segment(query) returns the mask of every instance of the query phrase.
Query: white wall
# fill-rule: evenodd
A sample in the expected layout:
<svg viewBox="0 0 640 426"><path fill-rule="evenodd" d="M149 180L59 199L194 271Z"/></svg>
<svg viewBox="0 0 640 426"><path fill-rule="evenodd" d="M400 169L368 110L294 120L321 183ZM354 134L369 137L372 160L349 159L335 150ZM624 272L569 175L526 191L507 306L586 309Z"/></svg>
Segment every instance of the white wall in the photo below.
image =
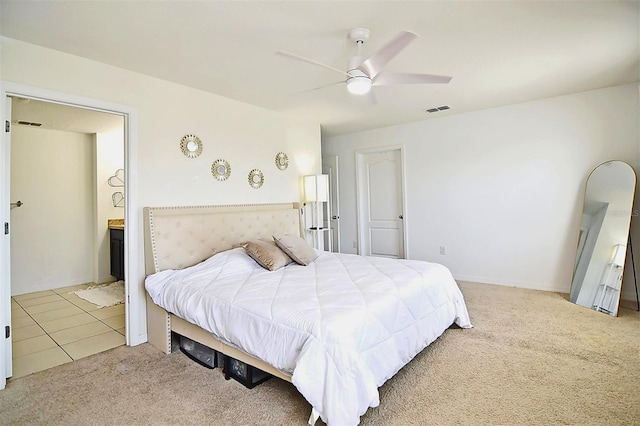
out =
<svg viewBox="0 0 640 426"><path fill-rule="evenodd" d="M585 184L589 172L602 162L614 159L626 161L637 170L640 157L638 89L636 85L626 85L487 110L438 118L408 124L322 139L323 156L338 155L340 172L341 245L348 252L356 238L355 150L381 146L403 144L405 157L408 251L409 258L439 262L449 266L456 279L568 292L570 287L580 223ZM633 280L624 279L623 293L633 287ZM447 255L439 255L439 246L447 246Z"/></svg>
<svg viewBox="0 0 640 426"><path fill-rule="evenodd" d="M147 206L287 202L300 200L300 175L321 173L320 128L317 123L299 123L282 114L234 101L198 90L19 41L2 37L0 47L2 54L0 79L11 82L129 106L137 111L137 160L136 181L137 205L131 207L138 213L138 220L142 225L142 207ZM196 159L188 159L180 153L179 142L183 135L193 133L202 139L204 146L202 155ZM231 163L232 175L226 182L217 182L210 175L210 164L218 158L224 158ZM132 287L139 305L139 318L135 319L146 331L145 304L143 282L144 277L142 271ZM257 190L248 186L247 175L252 168L261 168L265 175L265 185ZM291 165L285 172L275 168L275 156L280 150L288 154ZM142 228L136 237L141 250L133 256L139 265L144 265Z"/></svg>
<svg viewBox="0 0 640 426"><path fill-rule="evenodd" d="M94 261L93 252L93 138L86 134L50 130L14 125L12 130L11 187L12 201L23 201L22 207L11 209L11 253L12 295L16 295L84 283L92 282Z"/></svg>
<svg viewBox="0 0 640 426"><path fill-rule="evenodd" d="M115 279L110 273L110 237L107 224L109 219L124 219L124 207L114 207L112 197L113 192L124 192L124 188L114 188L108 185L109 178L115 174L116 170L124 168L124 118L121 126L108 132L99 133L95 135L95 193L96 197L95 248L97 259L95 263L93 274L93 281L97 283L111 282Z"/></svg>

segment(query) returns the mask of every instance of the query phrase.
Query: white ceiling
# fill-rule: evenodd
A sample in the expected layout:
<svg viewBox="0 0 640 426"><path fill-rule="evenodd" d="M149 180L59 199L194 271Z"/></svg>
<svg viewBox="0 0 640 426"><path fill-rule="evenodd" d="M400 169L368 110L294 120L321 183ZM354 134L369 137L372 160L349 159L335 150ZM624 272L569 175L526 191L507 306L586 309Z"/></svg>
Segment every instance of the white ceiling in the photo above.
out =
<svg viewBox="0 0 640 426"><path fill-rule="evenodd" d="M320 123L325 136L403 123L640 81L640 2L617 1L368 1L48 1L0 0L0 31L2 35L103 62ZM374 87L378 105L370 105L354 95L347 94L344 84L304 93L299 92L338 81L341 76L329 70L273 54L279 50L286 50L344 70L356 49L346 36L353 27L368 27L373 33L364 47L364 56L372 53L404 29L421 36L386 66L385 71L424 73L454 76L449 85L421 85ZM448 105L452 109L428 115L424 109Z"/></svg>
<svg viewBox="0 0 640 426"><path fill-rule="evenodd" d="M124 117L120 115L53 103L18 97L12 97L12 123L16 125L79 133L106 133L121 129L124 133Z"/></svg>

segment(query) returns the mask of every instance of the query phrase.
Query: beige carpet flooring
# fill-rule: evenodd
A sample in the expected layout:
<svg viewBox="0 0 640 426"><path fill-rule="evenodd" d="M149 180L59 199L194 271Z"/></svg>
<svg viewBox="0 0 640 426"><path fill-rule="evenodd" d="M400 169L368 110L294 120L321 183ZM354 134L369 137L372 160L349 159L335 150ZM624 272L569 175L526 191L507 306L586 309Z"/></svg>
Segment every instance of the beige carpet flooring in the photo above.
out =
<svg viewBox="0 0 640 426"><path fill-rule="evenodd" d="M380 389L381 406L369 409L360 421L365 425L640 425L640 314L632 309L620 309L620 317L612 317L570 304L562 294L460 282L475 328L468 330L451 328ZM136 347L123 347L8 382L6 389L0 393L0 424L85 425L191 424L196 425L305 425L311 408L291 384L273 378L250 391L233 380L225 381L220 369L210 370L198 365L179 352L167 356L146 344Z"/></svg>

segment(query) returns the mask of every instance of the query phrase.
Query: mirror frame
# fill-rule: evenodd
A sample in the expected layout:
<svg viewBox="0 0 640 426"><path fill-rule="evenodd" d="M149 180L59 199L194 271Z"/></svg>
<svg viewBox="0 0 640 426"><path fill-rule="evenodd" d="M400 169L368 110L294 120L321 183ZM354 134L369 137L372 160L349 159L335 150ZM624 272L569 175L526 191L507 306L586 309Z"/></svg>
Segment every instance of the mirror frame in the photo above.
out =
<svg viewBox="0 0 640 426"><path fill-rule="evenodd" d="M264 181L264 175L262 171L258 169L254 169L249 172L248 177L248 182L251 187L255 189L259 189L263 185Z"/></svg>
<svg viewBox="0 0 640 426"><path fill-rule="evenodd" d="M279 170L283 170L283 171L287 169L289 164L289 160L287 154L283 152L279 152L275 157L275 162L276 166Z"/></svg>
<svg viewBox="0 0 640 426"><path fill-rule="evenodd" d="M618 160L611 160L600 164L589 173L584 190L583 206L569 297L569 302L617 317L621 293L622 279L630 235L631 218L634 214L633 207L637 182L637 175L634 169L629 163ZM623 168L617 173L608 173L606 168L614 165ZM611 178L621 178L627 182L623 185L615 185Z"/></svg>
<svg viewBox="0 0 640 426"><path fill-rule="evenodd" d="M230 165L226 160L222 159L216 159L212 164L211 169L211 173L214 178L219 181L224 181L229 178L231 173L231 169ZM223 167L225 171L224 173L220 173L219 168Z"/></svg>
<svg viewBox="0 0 640 426"><path fill-rule="evenodd" d="M180 142L180 148L183 154L187 157L192 159L198 157L202 152L203 148L202 141L197 136L192 134L188 134L183 137ZM195 149L190 149L194 143L195 145Z"/></svg>

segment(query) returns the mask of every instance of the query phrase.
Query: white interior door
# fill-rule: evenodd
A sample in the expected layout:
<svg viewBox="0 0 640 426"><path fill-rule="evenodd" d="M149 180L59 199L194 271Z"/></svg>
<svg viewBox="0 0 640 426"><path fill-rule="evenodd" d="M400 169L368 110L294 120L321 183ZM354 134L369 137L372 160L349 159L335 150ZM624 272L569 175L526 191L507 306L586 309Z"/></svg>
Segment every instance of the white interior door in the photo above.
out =
<svg viewBox="0 0 640 426"><path fill-rule="evenodd" d="M379 256L395 258L405 258L404 241L404 228L402 166L401 149L391 149L383 151L358 153L358 168L359 228L359 254L371 256Z"/></svg>
<svg viewBox="0 0 640 426"><path fill-rule="evenodd" d="M325 242L325 247L330 247L332 252L341 252L340 245L340 228L339 187L338 156L322 157L322 173L329 175L329 202L328 211L324 218L328 218L330 231L326 238L331 240Z"/></svg>
<svg viewBox="0 0 640 426"><path fill-rule="evenodd" d="M0 151L0 175L3 183L0 189L2 196L0 200L2 223L2 241L0 245L0 261L2 265L0 279L0 324L1 328L0 343L0 390L6 386L6 379L12 375L12 349L11 338L7 330L11 330L11 298L10 275L10 230L9 216L10 204L10 149L11 135L10 131L11 113L11 98L7 96L4 101L4 122L5 128L2 147Z"/></svg>
<svg viewBox="0 0 640 426"><path fill-rule="evenodd" d="M22 207L13 206L10 210L11 232L11 292L12 296L91 282L101 283L94 274L99 262L109 264L108 253L98 254L96 240L98 236L96 219L101 212L98 208L98 202L112 194L99 191L99 184L96 180L96 170L103 165L96 151L95 137L89 134L50 129L16 125L12 130L11 177L11 202L22 201ZM104 240L108 233L105 219L100 228ZM110 218L122 218L123 213L121 208ZM60 244L64 240L65 250L60 250ZM17 108L14 104L14 114L18 119ZM123 153L117 145L114 149Z"/></svg>

